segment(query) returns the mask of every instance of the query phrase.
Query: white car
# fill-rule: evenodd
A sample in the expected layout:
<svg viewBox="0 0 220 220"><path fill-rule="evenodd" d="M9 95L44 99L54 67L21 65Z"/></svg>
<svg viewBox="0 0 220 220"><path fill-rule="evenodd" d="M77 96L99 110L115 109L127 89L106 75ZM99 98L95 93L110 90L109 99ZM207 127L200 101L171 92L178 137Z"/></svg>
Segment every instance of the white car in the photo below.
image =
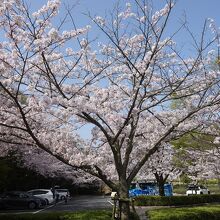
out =
<svg viewBox="0 0 220 220"><path fill-rule="evenodd" d="M56 193L58 194L58 199L60 200L64 200L70 197L70 194L68 189L56 189Z"/></svg>
<svg viewBox="0 0 220 220"><path fill-rule="evenodd" d="M210 191L208 190L209 189L201 185L189 185L187 189L186 194L186 195L190 196L188 195L204 194L210 194Z"/></svg>
<svg viewBox="0 0 220 220"><path fill-rule="evenodd" d="M45 199L47 205L50 204L54 203L55 201L54 196L51 190L49 189L36 189L28 191L28 193L36 197L38 197L44 199Z"/></svg>

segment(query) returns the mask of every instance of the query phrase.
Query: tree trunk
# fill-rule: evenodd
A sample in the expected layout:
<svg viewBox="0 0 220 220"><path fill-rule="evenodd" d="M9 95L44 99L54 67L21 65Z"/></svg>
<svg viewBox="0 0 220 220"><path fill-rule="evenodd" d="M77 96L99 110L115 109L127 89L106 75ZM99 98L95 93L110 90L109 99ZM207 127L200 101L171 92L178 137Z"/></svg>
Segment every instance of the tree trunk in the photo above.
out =
<svg viewBox="0 0 220 220"><path fill-rule="evenodd" d="M158 182L159 192L160 197L161 196L165 196L164 185L164 181L160 181Z"/></svg>
<svg viewBox="0 0 220 220"><path fill-rule="evenodd" d="M121 216L119 217L122 217L118 219L123 220L133 220L130 217L130 210L129 193L129 187L126 181L121 179L120 182L118 194L119 194L119 206L121 213L120 211Z"/></svg>
<svg viewBox="0 0 220 220"><path fill-rule="evenodd" d="M164 179L163 174L158 175L160 174L156 173L154 173L155 177L156 178L159 190L159 195L161 196L165 196L164 185L168 176L167 174L165 178Z"/></svg>

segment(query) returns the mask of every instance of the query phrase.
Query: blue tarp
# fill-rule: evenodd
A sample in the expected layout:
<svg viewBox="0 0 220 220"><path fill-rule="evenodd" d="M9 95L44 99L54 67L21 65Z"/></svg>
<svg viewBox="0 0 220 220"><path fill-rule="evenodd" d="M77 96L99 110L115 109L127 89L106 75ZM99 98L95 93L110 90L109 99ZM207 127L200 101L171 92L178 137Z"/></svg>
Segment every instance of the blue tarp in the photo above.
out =
<svg viewBox="0 0 220 220"><path fill-rule="evenodd" d="M139 183L135 184L132 184L132 187L129 191L129 197L135 197L141 195L159 195L159 189L156 183ZM173 195L172 184L168 183L164 185L165 196L171 196Z"/></svg>

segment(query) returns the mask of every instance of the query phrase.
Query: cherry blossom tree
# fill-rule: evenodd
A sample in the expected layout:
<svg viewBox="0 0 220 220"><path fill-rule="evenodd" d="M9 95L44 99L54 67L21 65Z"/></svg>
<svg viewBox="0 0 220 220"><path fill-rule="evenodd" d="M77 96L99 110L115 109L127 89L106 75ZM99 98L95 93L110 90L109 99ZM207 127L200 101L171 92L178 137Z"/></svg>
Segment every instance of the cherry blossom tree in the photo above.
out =
<svg viewBox="0 0 220 220"><path fill-rule="evenodd" d="M214 141L208 141L208 142L203 139L197 140L201 145L206 145L209 147L192 148L194 147L188 148L185 150L186 158L184 162L186 167L185 171L194 182L196 182L200 180L209 179L217 179L219 182L220 165L219 158L220 160L219 149L220 151L219 146L218 138L211 139Z"/></svg>
<svg viewBox="0 0 220 220"><path fill-rule="evenodd" d="M215 138L214 143L214 148L211 153L210 155L214 156L212 157L209 156L209 158L208 162L211 163L211 164L214 168L214 172L218 180L219 186L220 188L220 138L219 136Z"/></svg>
<svg viewBox="0 0 220 220"><path fill-rule="evenodd" d="M195 182L206 179L219 179L219 119L219 113L218 111L213 114L211 112L208 119L203 127L202 132L197 129L186 134L176 140L171 141L179 151L179 162L182 166L182 170Z"/></svg>
<svg viewBox="0 0 220 220"><path fill-rule="evenodd" d="M42 94L44 87L40 78L48 77L48 84L52 85L49 81L53 80L58 87L68 80L73 80L78 79L75 89L76 94L85 86L93 81L99 73L94 73L96 67L92 67L90 80L86 79L89 68L81 75L75 67L86 61L89 55L87 48L86 56L83 48L84 40L80 41L80 36L86 34L90 27L88 26L77 30L74 26L71 31L62 30L62 26L66 21L67 14L56 28L52 26L52 20L57 16L60 5L60 1L50 1L39 10L31 15L27 4L22 1L12 1L4 2L1 6L1 29L4 29L5 36L1 36L6 40L0 43L0 48L3 53L1 57L1 69L0 104L5 107L1 109L1 132L0 141L1 149L0 149L2 157L12 150L18 151L22 156L24 164L30 168L46 176L63 176L74 181L76 183L82 182L86 179L94 182L94 178L89 177L82 171L76 173L71 169L69 165L58 158L51 156L51 151L46 149L36 149L36 143L22 127L16 115L19 108L23 111L25 119L27 112L32 110L25 107L36 103L39 113L45 107L48 100L46 96L37 104L34 99L37 95L34 90ZM46 111L42 114L38 114L35 122L33 111L33 118L29 121L29 125L33 126L35 131L47 127L48 121L44 118ZM74 52L71 48L67 46L73 39L79 44L79 50ZM55 71L62 72L56 76L59 80L59 84L52 73L49 64L49 60ZM59 130L59 124L54 124L54 129ZM58 133L54 134L57 138L61 133L62 128ZM12 126L16 120L18 122L17 126ZM72 77L73 68L76 75ZM38 74L32 76L32 71ZM80 86L80 80L84 81ZM70 85L66 85L63 87L70 87ZM68 137L65 137L67 142L68 142ZM6 77L7 71L9 75Z"/></svg>
<svg viewBox="0 0 220 220"><path fill-rule="evenodd" d="M11 0L0 4L0 23L1 33L5 33L5 39L0 45L0 91L2 104L0 108L0 139L3 146L21 146L37 147L76 170L80 170L100 179L115 191L117 191L121 201L127 201L129 186L131 182L151 156L158 151L159 147L177 137L197 128L203 129L203 125L211 111L218 112L220 101L219 86L220 72L209 68L212 62L212 56L217 53L213 49L218 39L213 21L205 22L200 41L196 41L194 37L195 51L190 57L184 57L179 51L174 39L175 33L169 37L165 37L165 31L175 3L171 0L167 1L165 7L158 11L154 11L149 4L145 6L145 1L134 1L136 10L132 10L132 4L127 4L124 11L118 7L111 15L111 19L98 16L92 19L106 38L94 51L87 35L89 27L77 29L73 21L73 30L65 31L62 26L69 14L72 21L72 16L69 11L60 25L53 26L53 18L57 16L60 3L58 0L51 0L39 10L31 14L28 8L23 1ZM129 219L130 211L129 203L125 202L122 206L122 219ZM173 99L183 100L181 109L170 109L169 104ZM91 138L83 138L81 134L82 128L87 125L91 125ZM206 32L209 25L215 35L213 39L206 39Z"/></svg>
<svg viewBox="0 0 220 220"><path fill-rule="evenodd" d="M177 149L176 149L170 144L166 143L159 147L156 152L152 155L142 168L136 177L139 179L156 179L156 181L158 185L159 191L159 195L161 196L165 196L164 186L167 181L172 181L180 176L182 172L182 168L176 165L176 158L177 152L176 154Z"/></svg>

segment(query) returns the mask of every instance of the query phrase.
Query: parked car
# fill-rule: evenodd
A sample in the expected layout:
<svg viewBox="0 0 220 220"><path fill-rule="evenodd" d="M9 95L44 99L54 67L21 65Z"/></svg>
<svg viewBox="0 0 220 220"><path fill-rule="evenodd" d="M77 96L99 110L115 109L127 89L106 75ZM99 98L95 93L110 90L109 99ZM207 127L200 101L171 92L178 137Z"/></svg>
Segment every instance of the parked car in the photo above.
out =
<svg viewBox="0 0 220 220"><path fill-rule="evenodd" d="M54 203L55 201L55 200L54 196L51 190L49 189L35 189L33 190L27 191L28 194L29 192L29 194L40 198L45 200L47 205L50 204Z"/></svg>
<svg viewBox="0 0 220 220"><path fill-rule="evenodd" d="M31 195L25 192L19 191L11 191L3 193L0 197L0 208L23 208L34 209L42 207L44 203L44 200L41 199Z"/></svg>
<svg viewBox="0 0 220 220"><path fill-rule="evenodd" d="M189 195L204 194L210 194L210 192L207 187L200 185L189 185L186 191L186 195L190 196Z"/></svg>
<svg viewBox="0 0 220 220"><path fill-rule="evenodd" d="M56 189L56 193L58 194L58 199L60 200L64 200L68 198L70 198L70 194L68 189Z"/></svg>

